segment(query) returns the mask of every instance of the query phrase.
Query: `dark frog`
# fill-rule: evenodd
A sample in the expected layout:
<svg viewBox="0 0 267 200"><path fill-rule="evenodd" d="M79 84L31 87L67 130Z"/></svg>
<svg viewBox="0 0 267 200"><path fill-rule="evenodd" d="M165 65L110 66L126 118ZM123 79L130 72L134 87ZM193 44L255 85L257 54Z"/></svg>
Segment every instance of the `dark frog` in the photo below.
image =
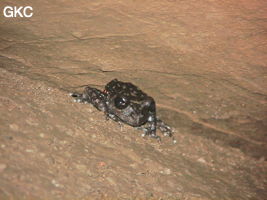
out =
<svg viewBox="0 0 267 200"><path fill-rule="evenodd" d="M82 94L78 93L71 93L70 95L75 98L76 102L86 103L90 103L99 110L104 112L108 118L110 118L118 122L122 122L134 127L141 127L144 131L143 136L147 135L155 138L160 139L160 137L156 135L156 129L159 128L164 135L172 137L173 132L171 128L162 121L156 116L156 105L154 99L142 91L137 87L131 83L118 81L119 80L115 79L106 84L104 92L94 88L87 86Z"/></svg>

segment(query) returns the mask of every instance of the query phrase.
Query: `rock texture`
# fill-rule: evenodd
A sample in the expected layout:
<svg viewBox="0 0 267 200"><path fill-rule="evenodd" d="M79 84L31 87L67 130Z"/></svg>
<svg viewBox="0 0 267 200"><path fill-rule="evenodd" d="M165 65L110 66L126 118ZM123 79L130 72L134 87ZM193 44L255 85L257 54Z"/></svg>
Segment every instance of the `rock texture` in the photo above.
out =
<svg viewBox="0 0 267 200"><path fill-rule="evenodd" d="M267 177L266 159L267 155L267 115L266 62L267 58L266 35L266 2L259 0L215 1L211 0L165 1L150 0L144 1L123 1L117 0L89 1L85 0L9 1L2 0L0 4L1 12L5 6L32 6L34 14L32 18L8 18L0 17L0 169L0 199L191 199L195 200L222 199L264 199L267 195L266 189ZM159 116L175 128L175 136L177 143L173 145L169 138L162 138L160 145L156 140L140 137L141 132L126 125L122 127L112 121L106 121L103 115L91 106L73 103L68 93L72 91L82 91L82 86L88 84L101 88L113 78L134 83L156 99Z"/></svg>

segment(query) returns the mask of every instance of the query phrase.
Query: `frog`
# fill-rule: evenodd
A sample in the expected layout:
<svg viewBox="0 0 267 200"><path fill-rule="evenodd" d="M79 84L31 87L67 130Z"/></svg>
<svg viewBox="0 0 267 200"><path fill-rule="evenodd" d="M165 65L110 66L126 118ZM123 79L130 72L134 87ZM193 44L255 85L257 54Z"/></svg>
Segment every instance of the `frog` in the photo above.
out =
<svg viewBox="0 0 267 200"><path fill-rule="evenodd" d="M173 138L173 129L160 119L156 116L156 104L154 98L148 95L140 89L135 85L129 82L124 82L117 79L113 79L104 86L106 87L102 91L96 88L87 85L82 93L75 92L70 94L71 97L73 97L75 102L82 103L88 103L93 105L97 110L102 111L105 115L107 119L111 119L122 124L126 124L143 130L142 137L148 136L156 139L161 142L161 137L156 134L157 128L162 132L164 136L168 136ZM172 142L176 143L175 138Z"/></svg>

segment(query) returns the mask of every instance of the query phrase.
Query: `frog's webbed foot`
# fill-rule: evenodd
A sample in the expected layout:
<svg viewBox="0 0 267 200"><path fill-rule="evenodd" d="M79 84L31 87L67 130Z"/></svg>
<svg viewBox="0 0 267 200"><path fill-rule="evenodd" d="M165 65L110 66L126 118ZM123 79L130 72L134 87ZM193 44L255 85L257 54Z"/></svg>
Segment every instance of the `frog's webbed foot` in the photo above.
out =
<svg viewBox="0 0 267 200"><path fill-rule="evenodd" d="M169 127L171 126L169 126L162 121L163 120L157 119L157 128L162 132L164 136L167 136L172 137L173 135L173 130Z"/></svg>
<svg viewBox="0 0 267 200"><path fill-rule="evenodd" d="M141 126L143 127L136 127L137 130L140 130L144 132L140 135L143 137L149 136L149 137L157 139L160 143L161 139L162 138L154 133L151 133L151 130L150 132L149 127L145 127Z"/></svg>
<svg viewBox="0 0 267 200"><path fill-rule="evenodd" d="M155 134L157 133L155 131L151 131L149 127L147 128L142 129L144 130L144 134L143 132L142 137L149 136L149 137L157 139L160 143L161 141L161 137Z"/></svg>
<svg viewBox="0 0 267 200"><path fill-rule="evenodd" d="M161 120L157 118L157 128L162 132L164 136L168 136L173 138L173 142L175 143L178 142L174 139L173 135L173 131L171 127L166 124Z"/></svg>
<svg viewBox="0 0 267 200"><path fill-rule="evenodd" d="M144 131L142 135L141 136L143 137L148 136L152 138L154 138L158 140L160 142L161 140L160 135L159 137L156 133L156 129L157 123L156 118L154 114L153 114L148 117L148 120L144 127L138 127L138 129L140 129Z"/></svg>

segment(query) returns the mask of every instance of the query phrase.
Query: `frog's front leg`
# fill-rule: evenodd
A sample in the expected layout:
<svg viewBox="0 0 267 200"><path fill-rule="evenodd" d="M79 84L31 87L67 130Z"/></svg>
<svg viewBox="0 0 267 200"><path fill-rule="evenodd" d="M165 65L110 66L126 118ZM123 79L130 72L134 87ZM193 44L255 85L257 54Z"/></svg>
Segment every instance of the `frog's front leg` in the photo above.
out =
<svg viewBox="0 0 267 200"><path fill-rule="evenodd" d="M112 119L113 121L121 123L119 122L121 121L116 115L109 113L105 113L106 115L106 120Z"/></svg>
<svg viewBox="0 0 267 200"><path fill-rule="evenodd" d="M77 102L84 103L89 103L91 104L99 110L104 112L107 113L107 108L106 99L107 95L101 91L95 88L92 88L88 86L88 88L87 86L82 94L78 93L71 93L70 95L75 98L76 103Z"/></svg>
<svg viewBox="0 0 267 200"><path fill-rule="evenodd" d="M155 114L156 113L150 113L150 114L147 121L146 126L144 129L144 134L142 135L143 137L147 135L151 137L155 138L160 141L161 140L160 136L156 135L157 120Z"/></svg>
<svg viewBox="0 0 267 200"><path fill-rule="evenodd" d="M107 113L106 114L106 120L107 120L111 119L119 124L121 131L123 127L123 124L120 118L113 114Z"/></svg>
<svg viewBox="0 0 267 200"><path fill-rule="evenodd" d="M145 128L143 128L144 132L143 137L147 135L149 136L157 139L160 140L160 137L156 135L157 120L156 115L156 107L154 99L150 97L145 101L143 103L141 109L143 114L147 115L147 121L145 125Z"/></svg>

